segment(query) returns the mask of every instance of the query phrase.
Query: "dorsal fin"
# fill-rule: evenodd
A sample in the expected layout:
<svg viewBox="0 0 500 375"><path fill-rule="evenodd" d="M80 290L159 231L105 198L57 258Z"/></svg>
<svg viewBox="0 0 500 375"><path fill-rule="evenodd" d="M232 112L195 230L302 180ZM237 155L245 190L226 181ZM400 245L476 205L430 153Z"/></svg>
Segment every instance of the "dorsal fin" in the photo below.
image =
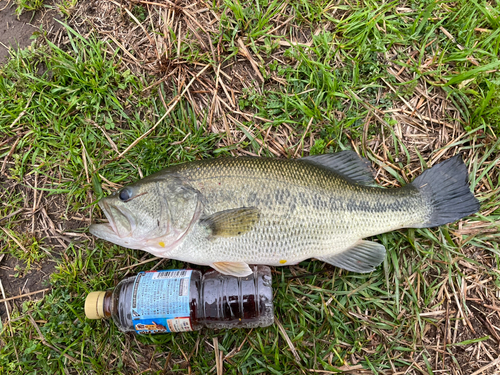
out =
<svg viewBox="0 0 500 375"><path fill-rule="evenodd" d="M348 150L330 154L314 155L302 158L297 160L322 166L344 177L354 181L359 184L367 186L378 186L375 181L371 167L370 162L367 160L358 156L354 151Z"/></svg>

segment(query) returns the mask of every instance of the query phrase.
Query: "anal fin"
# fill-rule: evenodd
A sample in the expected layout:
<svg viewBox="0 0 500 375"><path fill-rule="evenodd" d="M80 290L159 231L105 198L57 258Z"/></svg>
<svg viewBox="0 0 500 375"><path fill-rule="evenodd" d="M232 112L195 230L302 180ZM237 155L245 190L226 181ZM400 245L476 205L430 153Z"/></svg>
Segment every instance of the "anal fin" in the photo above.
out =
<svg viewBox="0 0 500 375"><path fill-rule="evenodd" d="M232 276L241 277L249 276L253 272L247 263L243 262L215 262L210 265L217 271L223 274Z"/></svg>
<svg viewBox="0 0 500 375"><path fill-rule="evenodd" d="M383 245L372 241L360 240L352 247L342 252L342 253L324 257L316 257L316 259L320 260L346 270L359 273L368 273L374 271L376 267L384 261L386 254L386 250Z"/></svg>

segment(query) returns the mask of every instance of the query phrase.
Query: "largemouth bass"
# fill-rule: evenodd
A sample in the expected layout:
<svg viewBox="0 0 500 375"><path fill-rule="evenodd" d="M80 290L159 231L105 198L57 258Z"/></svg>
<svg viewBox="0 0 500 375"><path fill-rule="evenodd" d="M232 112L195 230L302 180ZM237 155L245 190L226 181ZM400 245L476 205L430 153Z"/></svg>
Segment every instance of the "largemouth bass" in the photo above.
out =
<svg viewBox="0 0 500 375"><path fill-rule="evenodd" d="M250 264L262 264L274 266L293 265L309 258L314 258L353 272L365 273L373 271L384 259L386 251L383 245L363 238L402 228L417 228L434 227L458 220L479 210L479 203L469 189L467 169L460 156L453 157L425 171L411 183L401 188L386 189L376 185L368 161L361 158L353 151L344 151L339 153L311 156L295 160L245 157L202 160L173 166L127 186L100 200L99 205L110 223L91 225L90 232L98 237L128 248L144 250L154 255L212 267L222 273L241 277L251 274Z"/></svg>

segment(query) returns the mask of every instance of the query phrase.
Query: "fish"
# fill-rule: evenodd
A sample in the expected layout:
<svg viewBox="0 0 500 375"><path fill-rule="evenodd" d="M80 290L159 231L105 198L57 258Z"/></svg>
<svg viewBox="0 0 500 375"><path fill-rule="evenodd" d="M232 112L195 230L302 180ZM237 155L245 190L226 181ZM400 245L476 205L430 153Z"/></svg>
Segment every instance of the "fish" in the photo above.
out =
<svg viewBox="0 0 500 375"><path fill-rule="evenodd" d="M352 272L367 273L374 271L385 259L386 250L383 244L365 238L404 228L429 228L451 223L477 212L481 206L469 189L467 168L459 154L426 170L413 181L399 188L383 188L376 183L370 163L351 149L337 153L309 156L296 159L253 157L225 157L195 161L174 165L126 186L101 199L98 203L109 222L90 225L89 232L95 236L127 248L142 250L157 256L211 267L223 274L242 277L253 273L249 266L259 264L273 266L295 265L307 259L313 258Z"/></svg>

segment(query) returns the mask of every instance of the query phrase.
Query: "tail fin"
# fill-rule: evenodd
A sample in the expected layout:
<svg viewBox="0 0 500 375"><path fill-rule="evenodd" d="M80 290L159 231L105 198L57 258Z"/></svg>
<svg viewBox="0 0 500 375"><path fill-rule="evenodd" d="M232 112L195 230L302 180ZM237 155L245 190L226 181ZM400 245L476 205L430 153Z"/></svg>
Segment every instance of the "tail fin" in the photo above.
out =
<svg viewBox="0 0 500 375"><path fill-rule="evenodd" d="M433 227L453 222L478 211L480 207L478 200L474 197L470 190L468 183L468 174L467 169L460 155L457 155L425 171L411 183L412 185L421 191L426 198L431 210L429 220L419 227Z"/></svg>

